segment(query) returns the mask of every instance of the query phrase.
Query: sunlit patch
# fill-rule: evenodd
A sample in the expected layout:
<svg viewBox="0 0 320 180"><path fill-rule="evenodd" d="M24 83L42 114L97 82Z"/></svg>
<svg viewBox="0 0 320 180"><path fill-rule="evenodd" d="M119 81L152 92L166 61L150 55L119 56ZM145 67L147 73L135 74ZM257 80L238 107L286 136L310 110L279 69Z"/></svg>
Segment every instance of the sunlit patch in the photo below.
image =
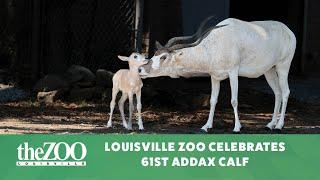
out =
<svg viewBox="0 0 320 180"><path fill-rule="evenodd" d="M267 39L268 35L265 29L260 26L254 25L252 25L252 28L262 37L264 38L262 39Z"/></svg>

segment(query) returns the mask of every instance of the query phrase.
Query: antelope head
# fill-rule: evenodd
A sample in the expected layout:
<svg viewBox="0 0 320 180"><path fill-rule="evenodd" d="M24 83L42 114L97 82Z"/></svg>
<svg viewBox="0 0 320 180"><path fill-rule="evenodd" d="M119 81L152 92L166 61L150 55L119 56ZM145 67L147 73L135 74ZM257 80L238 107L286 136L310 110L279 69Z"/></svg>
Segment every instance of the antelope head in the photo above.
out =
<svg viewBox="0 0 320 180"><path fill-rule="evenodd" d="M213 29L219 28L226 25L218 26L212 26L206 29L203 28L209 20L213 18L213 16L210 16L201 23L199 28L195 34L191 36L176 37L169 40L165 46L161 45L157 40L156 45L156 51L154 55L148 62L148 63L140 67L140 74L143 78L154 77L165 76L169 76L175 78L179 77L179 71L184 67L182 67L184 56L183 49L188 48L194 47L201 43L204 38L206 38Z"/></svg>

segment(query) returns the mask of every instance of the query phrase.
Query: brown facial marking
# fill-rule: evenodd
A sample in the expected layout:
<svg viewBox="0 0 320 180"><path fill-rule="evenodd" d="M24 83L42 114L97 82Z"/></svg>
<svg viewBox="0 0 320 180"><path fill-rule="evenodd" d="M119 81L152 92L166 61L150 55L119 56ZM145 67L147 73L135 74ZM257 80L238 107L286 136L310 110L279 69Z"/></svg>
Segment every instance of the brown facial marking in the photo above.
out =
<svg viewBox="0 0 320 180"><path fill-rule="evenodd" d="M144 68L147 73L149 73L151 69L152 63L153 63L152 60L148 60L150 61L146 64L142 66Z"/></svg>
<svg viewBox="0 0 320 180"><path fill-rule="evenodd" d="M163 53L170 53L170 51L169 50L164 48L164 49L157 50L154 55L154 56L158 56Z"/></svg>

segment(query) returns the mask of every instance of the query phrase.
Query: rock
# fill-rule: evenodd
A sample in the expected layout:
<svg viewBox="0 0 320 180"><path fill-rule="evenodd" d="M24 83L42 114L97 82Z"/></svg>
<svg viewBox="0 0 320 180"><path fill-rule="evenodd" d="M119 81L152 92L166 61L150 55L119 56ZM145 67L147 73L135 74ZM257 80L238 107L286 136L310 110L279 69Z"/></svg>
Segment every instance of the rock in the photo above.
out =
<svg viewBox="0 0 320 180"><path fill-rule="evenodd" d="M0 103L3 103L12 101L16 101L24 99L28 97L29 95L29 93L21 89L19 89L15 87L8 85L0 84Z"/></svg>
<svg viewBox="0 0 320 180"><path fill-rule="evenodd" d="M53 90L55 91L43 92L38 92L37 97L38 102L42 103L48 105L46 104L50 104L52 103L58 99L60 98L63 93L63 91L61 90Z"/></svg>
<svg viewBox="0 0 320 180"><path fill-rule="evenodd" d="M110 102L112 98L112 88L107 88L105 89L104 89L102 93L102 97L101 100L108 102ZM119 91L118 96L121 94Z"/></svg>
<svg viewBox="0 0 320 180"><path fill-rule="evenodd" d="M193 95L191 94L186 94L182 93L184 94L177 94L174 98L176 105L178 105L183 108L194 108L205 107L209 107L210 105L210 95L206 94Z"/></svg>
<svg viewBox="0 0 320 180"><path fill-rule="evenodd" d="M66 80L72 85L77 85L81 87L90 87L94 85L96 77L89 69L79 65L72 65L66 72L64 76L65 76Z"/></svg>
<svg viewBox="0 0 320 180"><path fill-rule="evenodd" d="M114 73L111 72L104 69L98 69L96 72L96 83L98 86L105 87L112 87L113 85L112 80Z"/></svg>
<svg viewBox="0 0 320 180"><path fill-rule="evenodd" d="M152 98L158 95L159 95L159 94L157 90L149 86L144 86L142 89L143 96L151 97Z"/></svg>
<svg viewBox="0 0 320 180"><path fill-rule="evenodd" d="M69 84L62 76L54 74L48 74L43 78L39 80L36 84L33 89L36 92L48 92L57 90L62 89L67 89L69 88Z"/></svg>
<svg viewBox="0 0 320 180"><path fill-rule="evenodd" d="M71 89L70 94L69 96L70 100L89 100L94 99L101 98L103 93L104 93L105 89L104 89L100 87L91 87L87 88L75 88Z"/></svg>
<svg viewBox="0 0 320 180"><path fill-rule="evenodd" d="M142 89L142 95L143 103L152 104L159 104L159 99L163 100L163 98L162 98L157 90L152 88L152 87L145 85L144 85Z"/></svg>
<svg viewBox="0 0 320 180"><path fill-rule="evenodd" d="M207 94L201 94L192 98L192 104L199 107L208 107L210 106L210 102L211 96Z"/></svg>

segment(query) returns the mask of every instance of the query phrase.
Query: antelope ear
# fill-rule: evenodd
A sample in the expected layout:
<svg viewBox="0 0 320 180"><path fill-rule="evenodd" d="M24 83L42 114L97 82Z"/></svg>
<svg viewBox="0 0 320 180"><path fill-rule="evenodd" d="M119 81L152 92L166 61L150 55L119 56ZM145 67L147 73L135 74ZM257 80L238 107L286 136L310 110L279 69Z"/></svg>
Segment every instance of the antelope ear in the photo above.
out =
<svg viewBox="0 0 320 180"><path fill-rule="evenodd" d="M157 50L161 49L162 48L164 47L157 41L156 40L155 45Z"/></svg>
<svg viewBox="0 0 320 180"><path fill-rule="evenodd" d="M128 57L118 55L118 58L123 61L128 61Z"/></svg>

